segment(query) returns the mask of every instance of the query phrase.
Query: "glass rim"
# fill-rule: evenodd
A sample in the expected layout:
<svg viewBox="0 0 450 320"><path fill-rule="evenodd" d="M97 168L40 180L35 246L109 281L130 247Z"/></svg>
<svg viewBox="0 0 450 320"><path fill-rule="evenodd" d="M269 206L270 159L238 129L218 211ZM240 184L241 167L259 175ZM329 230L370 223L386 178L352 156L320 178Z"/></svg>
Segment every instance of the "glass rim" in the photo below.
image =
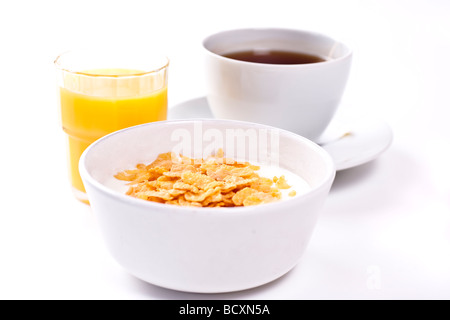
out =
<svg viewBox="0 0 450 320"><path fill-rule="evenodd" d="M57 56L53 63L58 70L84 76L91 77L119 78L142 76L160 72L168 67L170 63L170 59L165 55L159 55L159 57L163 58L164 62L162 66L156 68L152 68L151 70L133 73L121 74L110 74L96 73L77 70L76 69L65 66L61 63L61 59L66 55L75 53L79 52L88 51L80 49L81 50L69 50L62 53ZM96 52L95 49L91 51Z"/></svg>

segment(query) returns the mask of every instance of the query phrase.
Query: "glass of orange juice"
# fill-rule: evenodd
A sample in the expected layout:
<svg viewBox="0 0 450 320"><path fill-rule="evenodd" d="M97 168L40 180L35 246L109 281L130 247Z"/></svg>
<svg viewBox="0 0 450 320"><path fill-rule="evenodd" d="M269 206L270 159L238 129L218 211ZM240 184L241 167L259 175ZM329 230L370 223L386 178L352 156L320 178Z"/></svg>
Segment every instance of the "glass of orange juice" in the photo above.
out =
<svg viewBox="0 0 450 320"><path fill-rule="evenodd" d="M89 203L78 169L79 158L83 152L91 143L105 135L124 128L140 124L167 119L167 85L169 60L165 56L143 50L122 49L112 50L88 50L72 51L61 54L55 59L62 126L68 140L69 174L73 191L77 199L85 203Z"/></svg>

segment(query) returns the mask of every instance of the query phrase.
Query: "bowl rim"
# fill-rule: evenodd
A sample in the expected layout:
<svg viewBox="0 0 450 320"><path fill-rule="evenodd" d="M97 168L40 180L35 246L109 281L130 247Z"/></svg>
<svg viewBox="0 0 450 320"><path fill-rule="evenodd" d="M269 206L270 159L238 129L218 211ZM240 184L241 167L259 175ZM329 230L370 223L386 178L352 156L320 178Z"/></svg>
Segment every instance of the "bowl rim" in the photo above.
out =
<svg viewBox="0 0 450 320"><path fill-rule="evenodd" d="M274 208L288 206L294 202L303 201L311 197L320 192L333 182L336 174L335 164L328 152L316 143L304 137L289 131L268 125L244 121L223 119L194 118L190 119L180 119L157 121L138 125L115 131L100 138L92 143L82 154L79 161L79 168L80 174L84 183L88 183L107 196L128 204L134 206L145 208L152 212L152 209L156 209L182 213L191 212L198 214L224 214L230 216L239 213L260 213L262 208ZM239 124L248 128L254 127L280 131L280 135L286 135L296 139L307 145L322 157L326 164L327 171L324 178L318 185L307 192L298 196L281 200L279 201L255 206L241 207L188 207L164 204L135 198L119 192L102 184L90 174L85 165L90 153L100 144L116 135L142 127L154 127L187 123L200 122L209 122Z"/></svg>

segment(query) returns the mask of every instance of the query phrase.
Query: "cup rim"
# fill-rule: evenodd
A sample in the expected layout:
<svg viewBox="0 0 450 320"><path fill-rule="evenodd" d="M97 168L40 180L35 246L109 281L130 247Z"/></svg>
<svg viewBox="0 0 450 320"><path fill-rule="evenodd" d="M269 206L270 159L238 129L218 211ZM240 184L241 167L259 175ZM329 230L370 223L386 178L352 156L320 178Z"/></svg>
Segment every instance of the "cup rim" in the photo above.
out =
<svg viewBox="0 0 450 320"><path fill-rule="evenodd" d="M162 66L159 66L146 71L133 73L123 74L107 74L86 72L65 66L62 60L67 56L71 54L79 54L85 52L92 52L97 54L102 52L106 54L117 51L118 50L103 48L99 48L89 49L83 48L81 49L67 50L58 55L55 59L53 63L57 70L74 74L90 77L115 78L124 78L142 76L160 72L168 67L170 63L170 59L165 55L158 53L154 55L157 56L163 60ZM131 54L133 52L130 50Z"/></svg>
<svg viewBox="0 0 450 320"><path fill-rule="evenodd" d="M254 66L259 67L263 66L267 68L316 68L325 65L327 65L351 58L353 54L353 50L345 43L332 36L320 32L303 29L285 28L269 27L267 28L238 28L219 31L204 38L202 45L206 52L211 55L222 60L244 65L249 66ZM214 52L207 47L207 43L216 37L238 32L264 32L271 31L286 32L306 34L318 37L326 38L333 41L337 44L344 46L347 51L343 56L337 58L315 63L299 64L275 64L245 61L229 58Z"/></svg>
<svg viewBox="0 0 450 320"><path fill-rule="evenodd" d="M333 182L336 172L333 160L329 154L321 147L314 142L304 137L289 131L271 126L244 121L220 119L207 119L200 118L194 119L167 120L147 123L130 127L113 132L97 140L88 147L81 156L79 162L79 171L84 183L88 183L104 194L119 201L135 206L148 209L169 210L175 213L183 213L190 212L209 215L212 213L225 215L236 214L257 214L260 212L257 206L225 208L185 207L174 205L163 204L155 202L142 200L123 194L104 185L92 176L86 166L86 161L93 149L104 141L124 132L134 130L140 127L146 127L166 125L172 125L186 123L191 123L197 121L206 121L220 123L240 124L245 127L256 127L279 131L281 134L289 136L301 141L309 146L317 153L319 153L326 164L327 170L321 182L306 193L296 197L284 199L278 202L263 204L264 208L277 206L280 208L298 201L303 201L319 193L330 184Z"/></svg>

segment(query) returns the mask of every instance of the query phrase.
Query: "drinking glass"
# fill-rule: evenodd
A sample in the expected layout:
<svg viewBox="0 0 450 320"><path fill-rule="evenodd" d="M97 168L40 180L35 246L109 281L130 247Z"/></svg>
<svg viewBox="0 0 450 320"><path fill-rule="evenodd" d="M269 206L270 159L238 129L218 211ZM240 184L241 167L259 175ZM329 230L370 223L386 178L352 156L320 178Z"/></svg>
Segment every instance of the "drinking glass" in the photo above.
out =
<svg viewBox="0 0 450 320"><path fill-rule="evenodd" d="M167 119L167 88L169 59L163 55L136 49L97 49L66 52L58 56L54 62L57 70L57 81L60 106L60 116L63 130L67 136L69 176L75 197L82 202L89 203L78 169L78 164L81 154L91 143L105 135L124 128L140 124Z"/></svg>

